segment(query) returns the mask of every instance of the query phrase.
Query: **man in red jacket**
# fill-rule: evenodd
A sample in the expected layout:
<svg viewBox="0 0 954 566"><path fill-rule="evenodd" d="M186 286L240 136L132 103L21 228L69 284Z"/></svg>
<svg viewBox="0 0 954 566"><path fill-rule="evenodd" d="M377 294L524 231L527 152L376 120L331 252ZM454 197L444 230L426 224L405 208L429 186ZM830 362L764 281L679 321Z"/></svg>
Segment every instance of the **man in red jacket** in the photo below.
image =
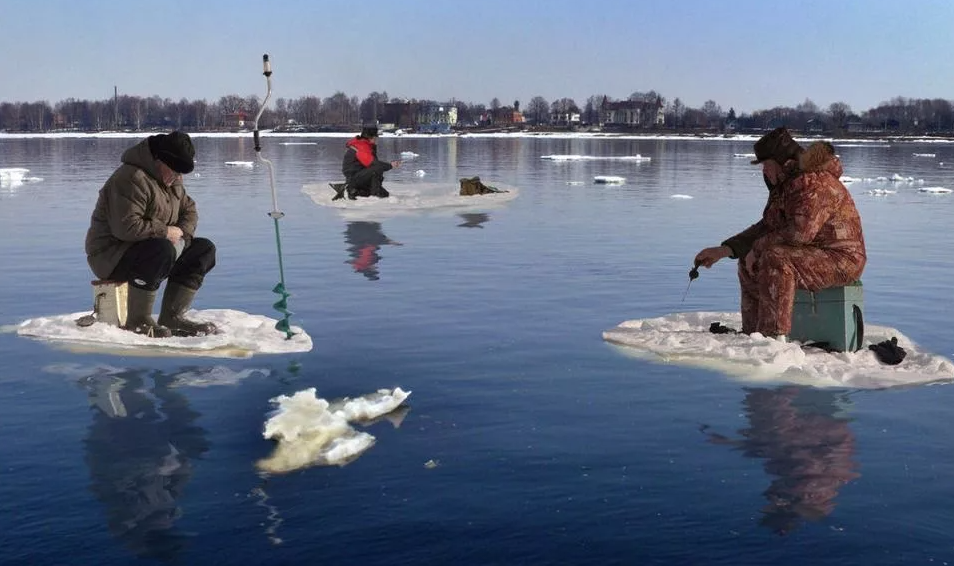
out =
<svg viewBox="0 0 954 566"><path fill-rule="evenodd" d="M376 126L364 126L360 134L346 143L346 150L342 164L342 172L347 180L344 187L333 185L337 193L333 200L340 199L346 191L348 198L353 200L360 196L385 198L389 196L389 192L382 187L384 172L400 166L400 161L383 162L378 159L376 142L378 135L378 130Z"/></svg>

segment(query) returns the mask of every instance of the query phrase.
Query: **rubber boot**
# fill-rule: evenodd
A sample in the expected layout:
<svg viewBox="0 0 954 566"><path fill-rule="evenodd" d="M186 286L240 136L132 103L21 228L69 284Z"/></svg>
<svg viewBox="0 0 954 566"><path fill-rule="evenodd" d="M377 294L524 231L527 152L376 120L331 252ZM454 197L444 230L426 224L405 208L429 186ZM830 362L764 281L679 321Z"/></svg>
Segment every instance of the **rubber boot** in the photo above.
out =
<svg viewBox="0 0 954 566"><path fill-rule="evenodd" d="M127 300L127 320L124 329L140 334L157 338L166 338L172 335L170 329L158 324L152 317L152 312L156 297L156 291L149 291L130 285L128 289Z"/></svg>
<svg viewBox="0 0 954 566"><path fill-rule="evenodd" d="M217 334L217 327L212 322L201 322L191 321L183 317L185 313L190 307L197 291L173 282L168 281L164 293L158 322L169 329L173 335L183 337Z"/></svg>
<svg viewBox="0 0 954 566"><path fill-rule="evenodd" d="M374 175L372 178L370 188L370 196L374 196L380 198L385 198L389 197L389 192L382 187L383 179L383 175Z"/></svg>
<svg viewBox="0 0 954 566"><path fill-rule="evenodd" d="M331 200L334 201L344 198L347 187L347 183L331 183L330 186L334 190L336 194Z"/></svg>

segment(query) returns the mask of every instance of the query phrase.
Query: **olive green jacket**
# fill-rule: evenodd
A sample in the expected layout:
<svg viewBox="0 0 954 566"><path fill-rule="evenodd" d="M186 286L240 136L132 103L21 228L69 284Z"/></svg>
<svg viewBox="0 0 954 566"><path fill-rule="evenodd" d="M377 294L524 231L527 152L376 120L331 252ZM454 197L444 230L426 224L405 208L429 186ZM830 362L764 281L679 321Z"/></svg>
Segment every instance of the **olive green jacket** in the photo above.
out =
<svg viewBox="0 0 954 566"><path fill-rule="evenodd" d="M157 162L151 153L146 139L122 153L122 164L106 182L100 191L85 241L87 260L94 274L101 279L108 278L126 251L136 242L154 238L166 238L168 226L176 226L182 229L186 243L194 237L198 219L195 203L179 180L167 187L162 181Z"/></svg>

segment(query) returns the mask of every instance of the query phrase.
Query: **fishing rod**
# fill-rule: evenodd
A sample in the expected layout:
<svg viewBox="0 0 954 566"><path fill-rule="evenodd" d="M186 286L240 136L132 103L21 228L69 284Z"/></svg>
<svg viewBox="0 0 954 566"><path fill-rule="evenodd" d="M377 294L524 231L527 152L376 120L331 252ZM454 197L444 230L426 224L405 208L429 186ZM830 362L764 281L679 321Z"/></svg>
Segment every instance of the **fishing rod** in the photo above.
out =
<svg viewBox="0 0 954 566"><path fill-rule="evenodd" d="M266 95L254 120L253 134L254 140L254 148L258 160L267 166L272 199L272 209L267 215L273 219L275 232L280 280L271 291L280 295L280 299L273 304L273 308L283 314L283 318L276 323L275 329L286 333L286 339L290 339L295 333L291 331L289 320L293 313L288 310L287 298L291 295L286 291L283 263L279 221L285 214L278 209L277 195L274 178L274 168L272 162L264 157L261 152L259 121L270 99L272 90L271 79L272 73L268 54L263 54L263 74L266 79Z"/></svg>
<svg viewBox="0 0 954 566"><path fill-rule="evenodd" d="M698 269L701 264L699 261L695 261L693 267L689 273L689 282L682 298L682 302L686 301L685 300L692 282L694 280L699 277L699 273Z"/></svg>

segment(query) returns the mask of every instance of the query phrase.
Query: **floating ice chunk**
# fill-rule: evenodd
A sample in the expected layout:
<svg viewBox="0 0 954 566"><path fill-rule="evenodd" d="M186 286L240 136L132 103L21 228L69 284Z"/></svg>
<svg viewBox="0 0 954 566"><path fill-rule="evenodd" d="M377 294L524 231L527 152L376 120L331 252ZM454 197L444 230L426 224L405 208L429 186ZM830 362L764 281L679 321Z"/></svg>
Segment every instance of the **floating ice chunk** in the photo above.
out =
<svg viewBox="0 0 954 566"><path fill-rule="evenodd" d="M567 181L566 184L569 185L575 186L584 185L584 182L582 181Z"/></svg>
<svg viewBox="0 0 954 566"><path fill-rule="evenodd" d="M419 154L416 153L411 151L402 151L400 154L401 157L405 159L413 159L419 157Z"/></svg>
<svg viewBox="0 0 954 566"><path fill-rule="evenodd" d="M884 189L872 189L867 191L867 194L882 196L882 195L895 194L898 192L896 190Z"/></svg>
<svg viewBox="0 0 954 566"><path fill-rule="evenodd" d="M421 169L414 171L414 175L419 178L423 178L426 174L427 173L423 170Z"/></svg>
<svg viewBox="0 0 954 566"><path fill-rule="evenodd" d="M932 194L947 194L952 193L952 189L947 188L938 186L932 187L921 187L917 190L920 192Z"/></svg>
<svg viewBox="0 0 954 566"><path fill-rule="evenodd" d="M26 176L30 169L22 168L0 168L0 186L9 187L18 186L24 183Z"/></svg>
<svg viewBox="0 0 954 566"><path fill-rule="evenodd" d="M860 181L861 179L856 178L845 175L839 178L841 182L846 185Z"/></svg>
<svg viewBox="0 0 954 566"><path fill-rule="evenodd" d="M928 157L932 158L936 157L936 153L913 153L914 158L915 157Z"/></svg>
<svg viewBox="0 0 954 566"><path fill-rule="evenodd" d="M743 159L753 159L757 156L753 153L734 153L733 156L734 158Z"/></svg>
<svg viewBox="0 0 954 566"><path fill-rule="evenodd" d="M225 166L236 167L253 168L255 164L251 161L229 161L225 162Z"/></svg>
<svg viewBox="0 0 954 566"><path fill-rule="evenodd" d="M621 184L625 183L626 177L615 176L598 175L593 178L595 184Z"/></svg>
<svg viewBox="0 0 954 566"><path fill-rule="evenodd" d="M681 194L674 194L669 198L678 199L693 199L694 197L689 195Z"/></svg>
<svg viewBox="0 0 954 566"><path fill-rule="evenodd" d="M354 460L375 443L375 438L371 434L356 431L350 422L368 423L397 409L404 403L410 393L402 390L398 387L393 390L384 389L355 399L346 398L334 403L318 397L315 388L309 388L288 396L282 395L270 400L277 407L265 424L263 432L263 438L276 440L278 444L271 455L257 462L259 470L269 473L283 473L314 465L344 465Z"/></svg>

